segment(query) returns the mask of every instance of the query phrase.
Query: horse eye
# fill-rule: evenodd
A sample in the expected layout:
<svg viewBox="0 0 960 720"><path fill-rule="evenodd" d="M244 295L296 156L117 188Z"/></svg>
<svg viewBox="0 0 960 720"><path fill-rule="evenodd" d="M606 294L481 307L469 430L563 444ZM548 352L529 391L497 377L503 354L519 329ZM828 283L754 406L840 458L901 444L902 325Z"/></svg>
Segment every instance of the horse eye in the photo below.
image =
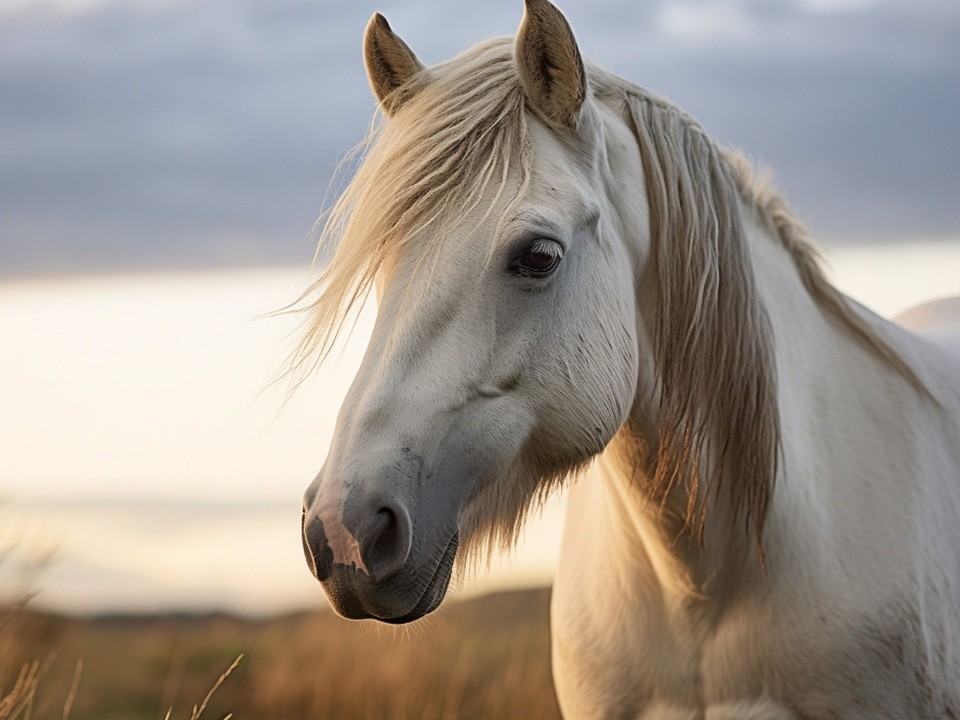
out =
<svg viewBox="0 0 960 720"><path fill-rule="evenodd" d="M538 239L529 246L512 264L511 270L520 275L527 277L545 277L549 275L556 269L563 257L563 248L557 241L546 239Z"/></svg>

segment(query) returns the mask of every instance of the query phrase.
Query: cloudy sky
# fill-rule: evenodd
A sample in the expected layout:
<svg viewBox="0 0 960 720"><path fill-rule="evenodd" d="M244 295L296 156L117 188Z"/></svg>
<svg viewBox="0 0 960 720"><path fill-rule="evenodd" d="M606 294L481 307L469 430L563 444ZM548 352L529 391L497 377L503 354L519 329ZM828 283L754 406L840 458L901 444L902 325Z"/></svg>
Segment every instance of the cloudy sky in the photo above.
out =
<svg viewBox="0 0 960 720"><path fill-rule="evenodd" d="M426 63L441 60L490 35L513 34L521 13L521 0L470 2L302 0L0 0L0 277L25 277L87 271L307 263L313 251L308 236L338 157L364 134L373 108L362 70L359 39L370 12L381 9ZM946 237L960 234L960 3L950 0L566 0L562 2L586 56L681 103L717 137L773 168L780 187L825 244Z"/></svg>

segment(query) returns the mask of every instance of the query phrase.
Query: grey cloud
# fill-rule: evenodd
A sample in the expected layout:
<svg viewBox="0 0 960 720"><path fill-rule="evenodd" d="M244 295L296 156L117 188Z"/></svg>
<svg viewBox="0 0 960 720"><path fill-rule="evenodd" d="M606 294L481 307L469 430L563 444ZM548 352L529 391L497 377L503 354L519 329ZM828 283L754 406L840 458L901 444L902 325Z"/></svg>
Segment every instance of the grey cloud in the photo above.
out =
<svg viewBox="0 0 960 720"><path fill-rule="evenodd" d="M73 16L26 12L0 21L0 275L95 269L309 261L313 249L306 239L338 157L365 134L373 108L360 61L360 36L371 11L381 9L425 61L436 62L488 36L513 33L521 13L520 0L496 0L488 3L350 2L307 0L195 0L148 8L130 0ZM954 129L960 108L960 6L951 0L882 0L855 11L815 13L799 0L732 2L753 28L747 36L683 40L667 33L662 22L667 3L616 0L562 2L587 56L669 97L702 120L711 133L768 164L803 217L826 241L960 233L960 145ZM685 5L709 9L713 2L702 0Z"/></svg>

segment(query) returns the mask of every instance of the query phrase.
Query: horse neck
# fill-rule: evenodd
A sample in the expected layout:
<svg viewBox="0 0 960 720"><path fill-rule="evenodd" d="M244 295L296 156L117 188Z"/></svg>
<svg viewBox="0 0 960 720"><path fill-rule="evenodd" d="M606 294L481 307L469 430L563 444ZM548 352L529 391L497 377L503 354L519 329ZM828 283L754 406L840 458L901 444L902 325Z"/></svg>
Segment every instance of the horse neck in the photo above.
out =
<svg viewBox="0 0 960 720"><path fill-rule="evenodd" d="M783 453L774 496L764 529L762 550L755 535L747 529L727 494L703 490L704 524L700 536L684 523L684 511L690 500L688 486L679 486L665 498L656 500L643 490L651 475L657 435L656 390L641 380L630 418L600 460L610 524L617 543L632 549L622 556L638 565L632 570L652 574L661 587L681 598L718 601L712 606L719 609L733 595L762 585L778 570L774 565L803 537L816 537L829 520L810 507L810 499L831 492L826 482L817 487L815 474L808 473L808 455L815 452L817 467L849 467L854 461L850 445L836 440L840 428L830 419L861 424L880 421L869 405L878 388L895 384L902 392L907 383L840 322L824 311L803 285L798 269L778 236L754 218L752 210L744 209L743 214L760 301L773 329ZM642 300L639 337L647 337L644 305ZM640 370L649 377L650 364Z"/></svg>

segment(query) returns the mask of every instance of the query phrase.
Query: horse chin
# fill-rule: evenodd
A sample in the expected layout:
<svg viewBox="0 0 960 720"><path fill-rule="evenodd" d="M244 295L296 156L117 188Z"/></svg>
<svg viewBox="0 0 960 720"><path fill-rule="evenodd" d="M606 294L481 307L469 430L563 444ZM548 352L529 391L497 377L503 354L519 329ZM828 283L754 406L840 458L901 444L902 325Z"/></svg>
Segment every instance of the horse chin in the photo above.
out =
<svg viewBox="0 0 960 720"><path fill-rule="evenodd" d="M438 608L445 596L451 579L454 562L459 541L459 534L455 534L451 539L430 581L427 585L420 599L408 613L397 617L377 617L376 619L389 624L406 624L420 619Z"/></svg>
<svg viewBox="0 0 960 720"><path fill-rule="evenodd" d="M420 619L438 608L445 596L450 582L459 541L459 533L455 533L449 541L432 574L415 603L409 609L393 612L394 608L381 601L374 601L371 596L365 603L360 595L350 591L343 592L346 586L355 591L357 581L364 582L359 578L367 576L360 573L353 567L347 568L339 566L334 569L334 576L329 583L323 583L334 610L344 618L354 620L371 619L390 624L406 624ZM344 577L337 577L341 570L348 576L352 577L353 582L343 583ZM367 590L372 596L376 586L367 586ZM394 607L400 603L392 602Z"/></svg>

